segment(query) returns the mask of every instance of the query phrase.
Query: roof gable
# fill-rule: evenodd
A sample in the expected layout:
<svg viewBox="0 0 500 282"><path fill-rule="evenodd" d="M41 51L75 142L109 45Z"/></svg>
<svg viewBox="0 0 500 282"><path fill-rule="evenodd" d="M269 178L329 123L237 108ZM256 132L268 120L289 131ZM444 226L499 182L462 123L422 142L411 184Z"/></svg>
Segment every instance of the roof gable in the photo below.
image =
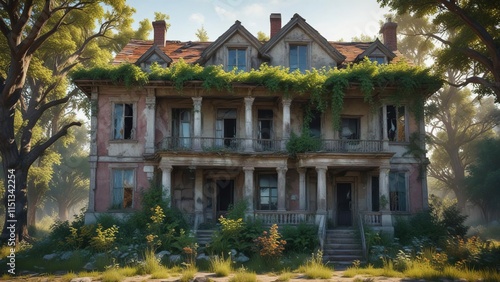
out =
<svg viewBox="0 0 500 282"><path fill-rule="evenodd" d="M150 48L143 54L139 57L135 63L136 65L140 65L142 63L151 63L155 62L162 63L166 63L168 66L173 60L161 50L160 49L155 43L151 48ZM153 58L153 60L149 59ZM160 62L160 60L162 61L164 62Z"/></svg>
<svg viewBox="0 0 500 282"><path fill-rule="evenodd" d="M285 26L281 28L279 32L272 37L268 42L263 45L260 51L264 56L269 58L268 52L279 42L292 30L298 26L312 39L323 49L327 52L328 55L332 58L339 64L347 58L337 50L316 30L310 25L299 15L295 14L289 22Z"/></svg>
<svg viewBox="0 0 500 282"><path fill-rule="evenodd" d="M365 51L358 55L356 59L359 60L363 60L364 57L369 57L374 51L378 50L384 54L389 60L393 60L392 59L397 56L386 46L377 38Z"/></svg>
<svg viewBox="0 0 500 282"><path fill-rule="evenodd" d="M258 50L262 47L262 43L254 36L242 25L240 21L237 20L231 27L204 50L199 59L197 63L203 64L209 60L217 51L220 48L229 40L236 34L240 35L244 38L254 47Z"/></svg>

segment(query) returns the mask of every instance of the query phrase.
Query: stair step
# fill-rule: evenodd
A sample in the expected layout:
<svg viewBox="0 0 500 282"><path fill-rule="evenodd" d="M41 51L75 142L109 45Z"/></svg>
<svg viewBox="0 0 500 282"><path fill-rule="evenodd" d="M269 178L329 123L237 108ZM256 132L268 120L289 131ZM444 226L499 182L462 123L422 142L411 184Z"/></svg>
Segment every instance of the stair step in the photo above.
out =
<svg viewBox="0 0 500 282"><path fill-rule="evenodd" d="M349 255L358 256L362 256L362 251L361 249L357 250L348 250L340 249L338 250L329 250L323 251L323 255L325 256L334 255Z"/></svg>
<svg viewBox="0 0 500 282"><path fill-rule="evenodd" d="M358 243L349 243L343 244L345 243L326 243L324 246L325 249L360 249L361 247L362 246Z"/></svg>

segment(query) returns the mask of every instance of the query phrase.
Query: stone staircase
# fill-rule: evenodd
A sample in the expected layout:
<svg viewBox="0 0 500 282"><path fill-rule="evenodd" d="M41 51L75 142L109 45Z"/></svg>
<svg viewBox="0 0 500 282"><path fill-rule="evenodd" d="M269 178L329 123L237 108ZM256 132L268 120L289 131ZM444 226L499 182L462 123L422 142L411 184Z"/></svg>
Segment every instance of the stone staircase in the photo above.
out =
<svg viewBox="0 0 500 282"><path fill-rule="evenodd" d="M204 246L211 241L212 236L215 231L216 230L197 230L196 234L197 240L197 242L199 246Z"/></svg>
<svg viewBox="0 0 500 282"><path fill-rule="evenodd" d="M351 228L336 228L338 229L327 230L326 233L325 244L323 250L323 261L335 264L351 265L354 260L364 261L362 248L361 241L358 234L356 230Z"/></svg>

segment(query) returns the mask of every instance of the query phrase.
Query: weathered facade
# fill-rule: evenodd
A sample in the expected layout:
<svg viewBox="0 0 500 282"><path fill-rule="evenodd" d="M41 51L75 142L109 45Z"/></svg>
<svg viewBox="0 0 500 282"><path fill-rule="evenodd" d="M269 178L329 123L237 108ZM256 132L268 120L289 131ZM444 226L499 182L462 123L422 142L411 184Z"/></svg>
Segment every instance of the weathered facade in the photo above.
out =
<svg viewBox="0 0 500 282"><path fill-rule="evenodd" d="M392 230L392 217L398 214L411 214L427 207L427 191L424 159L405 154L412 134L423 134L423 121L415 119L406 105L390 105L380 96L382 106L375 109L365 101L359 88L350 87L345 95L340 130L333 130L331 112L313 113L309 126L311 133L321 138L321 147L316 151L289 156L286 146L292 132L300 134L304 122L303 105L307 104L308 95L293 98L252 85L235 85L232 93L204 90L197 81L186 83L181 92L165 81L150 81L146 86L129 88L104 81L80 81L76 84L90 95L93 104L90 163L91 167L90 200L86 218L89 222L102 213L124 214L140 208L141 190L149 188L151 178L163 187L164 197L190 217L195 229L203 222L214 222L236 201L245 200L249 203L248 216L262 218L265 222L294 223L301 221L317 222L322 229L326 226L351 226L362 220L380 229ZM261 43L243 27L238 21L214 42L181 42L165 40L165 24L155 21L155 40L151 42L132 40L116 57L114 63L131 62L147 70L153 61L167 67L181 58L188 62L203 65L223 65L225 69L247 71L265 62L273 66L280 65L303 71L314 68L341 67L367 57L380 63L392 63L402 58L397 50L395 23L388 22L380 30L389 46L379 42L330 43L297 14L285 26L281 27L281 15L271 14L271 40Z"/></svg>

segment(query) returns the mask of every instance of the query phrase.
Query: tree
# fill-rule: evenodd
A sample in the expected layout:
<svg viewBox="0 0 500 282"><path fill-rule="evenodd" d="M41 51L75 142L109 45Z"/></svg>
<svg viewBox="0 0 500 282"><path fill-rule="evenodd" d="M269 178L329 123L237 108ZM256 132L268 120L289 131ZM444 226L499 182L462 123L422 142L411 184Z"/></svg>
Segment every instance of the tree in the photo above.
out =
<svg viewBox="0 0 500 282"><path fill-rule="evenodd" d="M60 153L61 157L61 163L54 168L54 173L50 183L50 189L47 196L57 203L58 209L59 219L65 221L69 219L69 209L87 199L90 182L90 169L88 159L88 150L87 145L89 140L88 135L87 128L84 126L73 129L75 137L72 142L65 146L59 142L54 146L54 150Z"/></svg>
<svg viewBox="0 0 500 282"><path fill-rule="evenodd" d="M486 139L476 144L475 148L475 160L468 170L469 174L466 179L467 191L471 201L478 206L481 210L485 219L489 222L495 214L498 215L500 208L500 201L497 200L500 198L500 191L498 183L500 183L500 139Z"/></svg>
<svg viewBox="0 0 500 282"><path fill-rule="evenodd" d="M203 24L202 26L199 30L198 28L197 31L195 34L199 41L202 42L207 42L209 39L207 32L204 28Z"/></svg>
<svg viewBox="0 0 500 282"><path fill-rule="evenodd" d="M436 32L422 33L424 37L431 38L443 46L437 56L437 64L445 69L447 68L461 71L466 76L452 85L465 86L471 84L475 85L475 92L482 96L491 94L495 96L496 102L500 102L500 29L497 25L500 21L500 6L497 1L477 0L459 1L441 0L425 1L403 0L377 0L383 8L387 6L401 14L408 13L412 16L419 18L424 17L429 17L437 28Z"/></svg>
<svg viewBox="0 0 500 282"><path fill-rule="evenodd" d="M267 41L269 40L269 36L266 35L263 31L259 31L257 34L257 39L260 41Z"/></svg>
<svg viewBox="0 0 500 282"><path fill-rule="evenodd" d="M38 159L58 140L67 134L70 127L82 125L77 121L68 121L53 127L51 134L33 143L33 129L53 111L60 110L78 91L72 89L67 93L68 82L67 75L74 67L82 64L93 65L107 62L111 55L99 56L95 61L93 55L103 53L113 35L112 31L130 26L133 9L125 5L125 0L88 0L52 1L13 0L0 2L1 12L0 29L1 33L0 46L8 51L8 57L1 56L0 85L0 149L4 175L15 179L15 186L9 186L6 180L4 203L7 212L1 240L26 240L29 236L27 226L27 192L28 172L32 164ZM30 74L38 71L49 84L39 84L30 80ZM16 111L20 111L23 116L22 130L15 131ZM13 232L9 231L9 217L17 220ZM15 209L8 209L10 200L15 199ZM49 45L62 47L57 49L45 48Z"/></svg>
<svg viewBox="0 0 500 282"><path fill-rule="evenodd" d="M351 40L353 42L372 42L376 40L377 38L377 36L371 36L364 34L360 34L362 35L352 37Z"/></svg>

